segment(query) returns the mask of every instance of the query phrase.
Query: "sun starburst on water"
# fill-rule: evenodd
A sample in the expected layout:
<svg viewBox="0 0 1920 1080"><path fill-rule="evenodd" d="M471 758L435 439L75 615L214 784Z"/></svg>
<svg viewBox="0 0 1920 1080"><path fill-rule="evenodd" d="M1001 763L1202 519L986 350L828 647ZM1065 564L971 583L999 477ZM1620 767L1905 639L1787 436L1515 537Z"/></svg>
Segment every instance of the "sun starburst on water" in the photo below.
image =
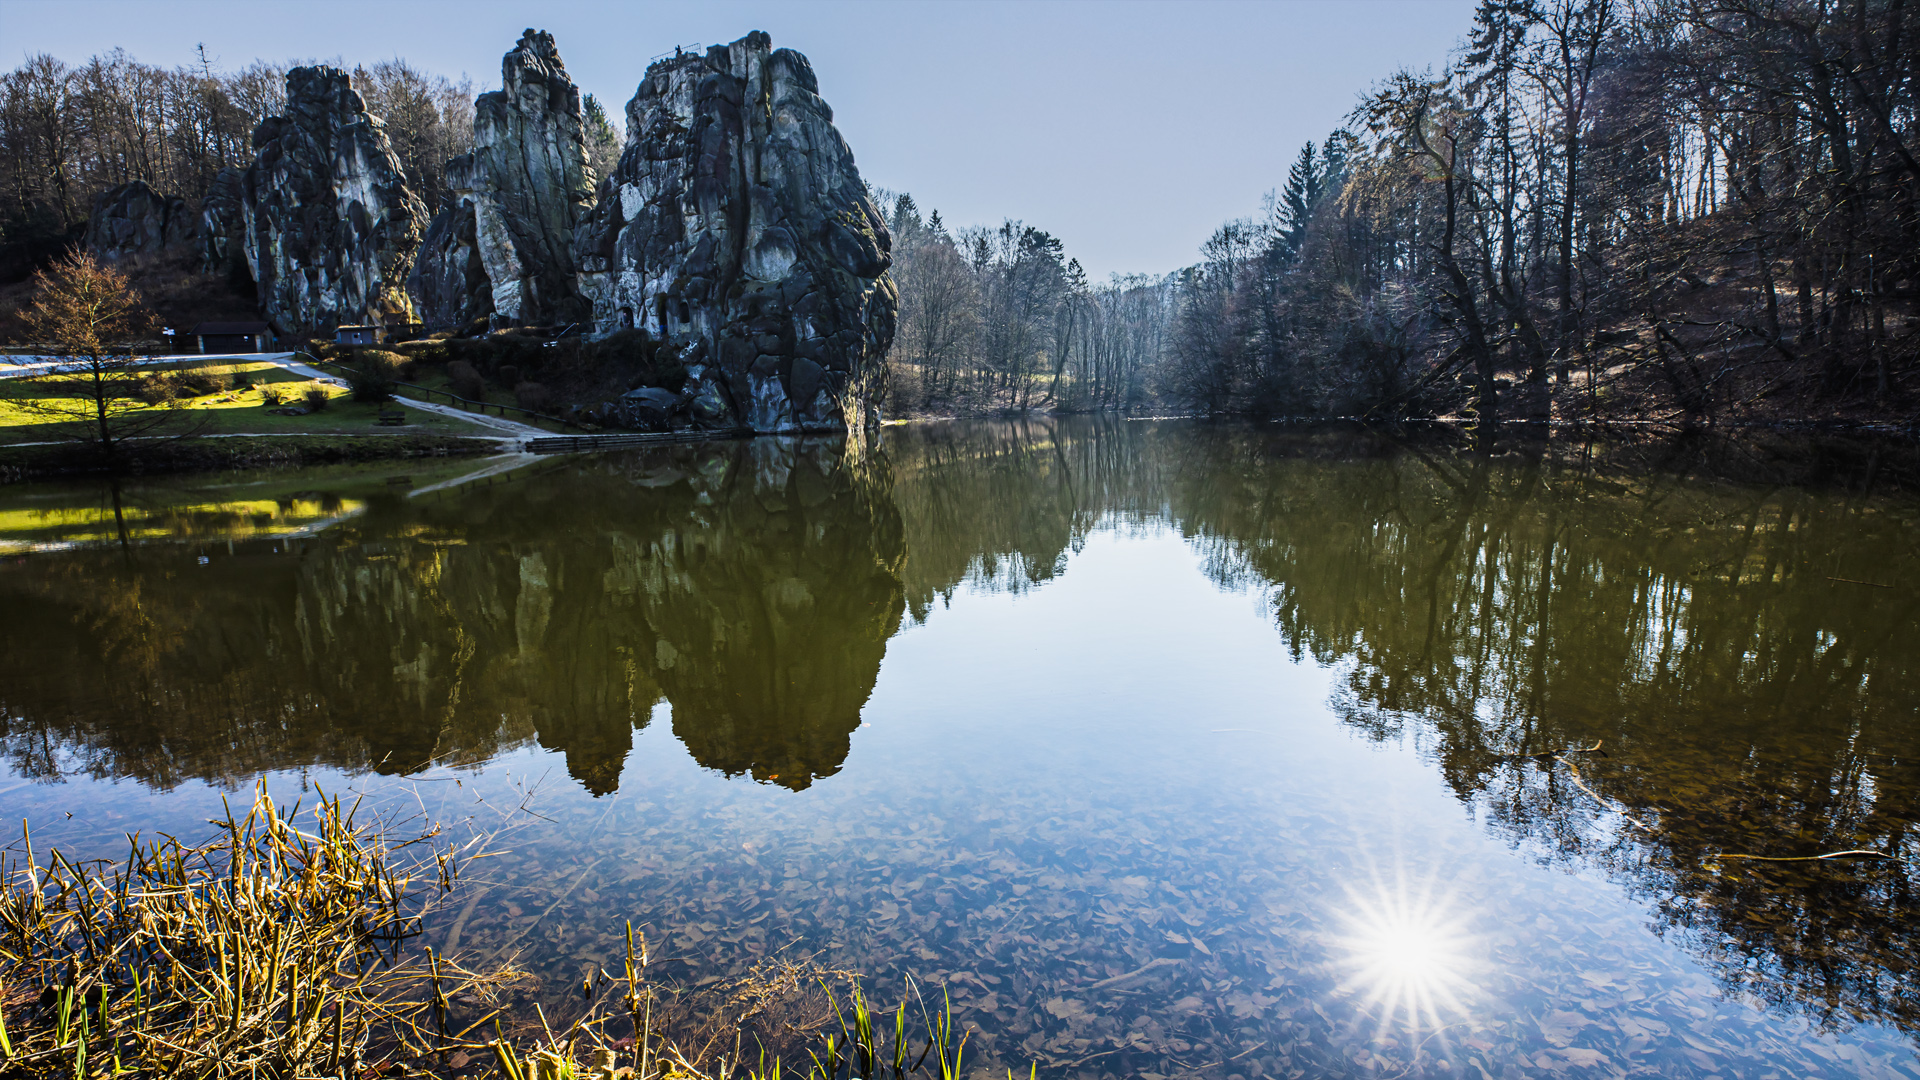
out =
<svg viewBox="0 0 1920 1080"><path fill-rule="evenodd" d="M1364 1011L1377 1021L1384 1036L1391 1028L1410 1033L1439 1030L1465 1014L1473 989L1472 936L1451 897L1440 891L1432 880L1416 885L1399 876L1393 883L1375 880L1371 888L1350 890L1341 919L1345 930L1335 938L1343 957L1343 990L1364 996Z"/></svg>

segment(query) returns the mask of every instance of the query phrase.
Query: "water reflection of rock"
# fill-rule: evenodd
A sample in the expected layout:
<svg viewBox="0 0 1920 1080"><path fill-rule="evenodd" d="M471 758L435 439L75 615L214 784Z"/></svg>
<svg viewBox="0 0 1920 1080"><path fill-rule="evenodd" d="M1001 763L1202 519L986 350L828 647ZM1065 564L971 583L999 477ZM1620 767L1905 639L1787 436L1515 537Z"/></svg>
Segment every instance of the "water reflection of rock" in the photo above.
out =
<svg viewBox="0 0 1920 1080"><path fill-rule="evenodd" d="M736 466L751 468L751 477L734 477L732 494L695 506L681 523L663 523L643 561L640 581L622 584L654 632L653 673L673 705L673 730L700 763L731 774L745 773L797 790L839 769L904 606L897 570L904 554L899 516L885 492L867 483L849 485L847 468L829 443L808 447L799 454L761 439Z"/></svg>
<svg viewBox="0 0 1920 1080"><path fill-rule="evenodd" d="M567 753L569 771L594 792L612 790L633 734L663 697L672 703L674 732L709 767L796 787L835 772L903 610L923 619L963 584L1020 590L1047 581L1100 522L1170 520L1188 536L1218 582L1260 590L1290 646L1344 671L1337 707L1354 728L1376 738L1416 737L1454 792L1500 832L1548 857L1604 870L1644 897L1661 925L1735 985L1800 1012L1920 1025L1912 823L1920 819L1919 567L1911 465L1847 447L1573 443L1492 458L1354 434L1093 422L909 427L892 435L888 471L848 469L833 447L757 442L558 463L544 474L484 492L373 503L354 523L281 554L258 542L200 568L184 548L65 554L0 567L0 723L15 767L42 773L79 767L164 785L199 776L237 784L260 770L313 763L404 772L427 760L471 761L532 740ZM1598 806L1566 773L1511 756L1601 741L1611 756L1582 764L1584 783L1652 828L1603 830ZM1714 853L1802 854L1860 846L1904 853L1896 864L1734 866Z"/></svg>
<svg viewBox="0 0 1920 1080"><path fill-rule="evenodd" d="M350 526L308 541L244 543L200 566L196 550L170 546L36 558L0 569L0 723L15 767L47 778L76 770L170 786L194 778L235 785L263 771L322 766L406 773L431 762L477 762L531 741L566 753L568 772L595 794L615 789L633 734L663 697L673 704L675 731L702 764L798 788L838 770L903 605L897 574L902 542L898 515L871 471L846 466L836 445L764 440L563 464L534 479L421 503L390 499Z"/></svg>

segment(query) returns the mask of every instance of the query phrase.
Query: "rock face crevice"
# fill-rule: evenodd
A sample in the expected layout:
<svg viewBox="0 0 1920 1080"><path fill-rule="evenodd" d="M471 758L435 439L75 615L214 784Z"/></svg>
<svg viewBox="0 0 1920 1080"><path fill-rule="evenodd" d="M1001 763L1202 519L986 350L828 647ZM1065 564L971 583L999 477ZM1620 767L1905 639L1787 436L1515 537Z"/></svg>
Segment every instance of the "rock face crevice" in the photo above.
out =
<svg viewBox="0 0 1920 1080"><path fill-rule="evenodd" d="M95 200L82 242L86 250L105 261L116 261L131 256L153 256L190 249L196 241L196 221L183 198L161 196L142 180L134 180L106 190Z"/></svg>
<svg viewBox="0 0 1920 1080"><path fill-rule="evenodd" d="M850 397L864 392L864 379L881 363L894 335L898 296L889 276L891 238L823 101L810 63L797 51L773 48L769 36L757 31L733 43L654 63L627 108L628 137L619 167L601 183L593 210L574 235L580 287L599 332L639 327L678 347L696 381L716 386L730 405L735 425L761 432L832 430L845 426Z"/></svg>
<svg viewBox="0 0 1920 1080"><path fill-rule="evenodd" d="M221 170L211 182L202 203L199 234L202 268L210 273L231 274L235 268L246 264L242 198L245 171L229 166Z"/></svg>
<svg viewBox="0 0 1920 1080"><path fill-rule="evenodd" d="M455 200L429 227L423 252L407 284L425 323L432 328L457 328L489 315L508 325L548 325L584 321L590 310L577 291L572 234L591 206L595 180L586 163L580 93L567 73L551 34L528 29L502 62L503 89L481 95L475 102L475 149L448 162L446 175Z"/></svg>
<svg viewBox="0 0 1920 1080"><path fill-rule="evenodd" d="M246 256L266 316L283 335L302 336L325 332L338 325L412 321L411 305L403 285L420 243L424 205L407 187L380 118L370 115L346 72L327 66L295 67L287 74L287 115L265 119L253 133L256 158L241 182L242 227Z"/></svg>

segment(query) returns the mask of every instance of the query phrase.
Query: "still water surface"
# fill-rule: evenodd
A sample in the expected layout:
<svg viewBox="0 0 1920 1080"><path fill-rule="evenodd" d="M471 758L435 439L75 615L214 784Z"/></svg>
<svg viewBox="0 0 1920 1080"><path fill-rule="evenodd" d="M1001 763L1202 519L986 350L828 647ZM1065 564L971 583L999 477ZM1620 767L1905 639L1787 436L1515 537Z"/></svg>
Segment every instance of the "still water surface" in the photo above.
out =
<svg viewBox="0 0 1920 1080"><path fill-rule="evenodd" d="M623 919L645 926L685 985L730 976L781 950L864 974L888 998L907 974L949 990L986 1066L1062 1076L1920 1076L1914 821L1920 818L1920 510L1908 451L1898 447L1578 444L1475 457L1435 440L1156 423L1087 422L894 428L880 456L850 465L833 443L758 441L548 461L465 485L443 483L472 463L193 480L137 488L17 487L0 491L0 630L1 814L32 822L36 840L117 855L131 829L198 833L224 796L263 778L283 798L317 785L476 824L513 819L510 851L477 873L463 918L428 937L476 958L517 949L551 1003L616 956ZM1871 849L1891 859L1768 863L1726 855L1797 856Z"/></svg>

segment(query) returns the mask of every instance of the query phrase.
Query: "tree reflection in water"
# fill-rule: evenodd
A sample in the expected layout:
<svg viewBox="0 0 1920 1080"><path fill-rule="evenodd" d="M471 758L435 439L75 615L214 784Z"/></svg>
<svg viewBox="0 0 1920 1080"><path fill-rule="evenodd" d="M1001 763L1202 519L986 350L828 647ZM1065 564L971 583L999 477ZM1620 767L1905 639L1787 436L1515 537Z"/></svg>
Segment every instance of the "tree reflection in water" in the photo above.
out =
<svg viewBox="0 0 1920 1080"><path fill-rule="evenodd" d="M1347 669L1339 706L1348 723L1376 738L1413 737L1456 791L1503 831L1553 858L1601 866L1648 898L1663 925L1708 957L1727 984L1778 1004L1801 1002L1820 1016L1920 1021L1914 986L1913 822L1916 818L1916 607L1913 503L1865 492L1785 486L1776 470L1734 448L1695 447L1683 470L1602 465L1545 454L1500 460L1409 452L1311 469L1270 466L1254 481L1264 498L1201 501L1174 511L1200 530L1222 579L1267 582L1277 625L1292 647ZM1897 856L1880 863L1716 863L1720 853L1796 856L1869 847ZM1522 756L1598 744L1605 753L1578 758L1583 791L1562 760ZM1884 464L1867 456L1861 484ZM1865 580L1903 583L1892 590L1857 585ZM1699 475L1715 464L1732 478Z"/></svg>
<svg viewBox="0 0 1920 1080"><path fill-rule="evenodd" d="M1920 669L1920 495L1913 447L1834 441L1556 442L1490 457L1411 438L1119 424L1100 430L1064 425L962 438L931 431L896 457L902 476L925 471L925 482L897 488L908 527L908 592L916 607L989 565L958 536L992 535L987 551L1018 553L1021 567L1052 567L1099 520L1166 516L1188 535L1222 585L1265 589L1277 627L1295 653L1346 669L1337 707L1349 725L1377 739L1413 738L1457 793L1499 830L1550 859L1599 867L1624 882L1732 988L1831 1022L1862 1018L1920 1025L1915 855L1920 855ZM1716 854L1809 855L1856 847L1892 853L1886 862L1716 863ZM1579 766L1598 804L1555 761L1524 756L1597 743L1606 751ZM1410 918L1376 899L1381 926ZM1000 496L995 485L1025 480L1019 496ZM1652 827L1625 828L1619 810Z"/></svg>
<svg viewBox="0 0 1920 1080"><path fill-rule="evenodd" d="M1661 923L1733 988L1822 1019L1920 1024L1912 822L1920 818L1919 519L1908 458L1868 445L1570 442L1477 456L1448 444L1365 434L1089 421L931 426L892 431L886 458L853 468L835 446L768 440L558 462L531 479L443 498L373 500L361 517L305 542L251 542L204 568L167 546L37 557L0 570L0 709L13 768L40 777L76 770L164 787L197 777L233 785L261 771L313 765L407 773L429 762L477 762L530 742L565 752L569 773L593 793L614 791L634 733L667 700L675 734L706 767L799 790L840 769L887 646L904 621L928 620L963 585L1022 590L1045 585L1094 529L1171 521L1222 586L1258 588L1291 650L1342 670L1338 714L1370 739L1414 741L1458 797L1498 832L1544 859L1603 870L1642 897ZM1375 987L1381 1006L1429 1028L1468 998L1439 893L1396 886L1355 901L1351 977ZM1720 854L1802 855L1870 847L1896 856L1880 863L1735 863ZM1600 743L1575 778L1553 753Z"/></svg>

